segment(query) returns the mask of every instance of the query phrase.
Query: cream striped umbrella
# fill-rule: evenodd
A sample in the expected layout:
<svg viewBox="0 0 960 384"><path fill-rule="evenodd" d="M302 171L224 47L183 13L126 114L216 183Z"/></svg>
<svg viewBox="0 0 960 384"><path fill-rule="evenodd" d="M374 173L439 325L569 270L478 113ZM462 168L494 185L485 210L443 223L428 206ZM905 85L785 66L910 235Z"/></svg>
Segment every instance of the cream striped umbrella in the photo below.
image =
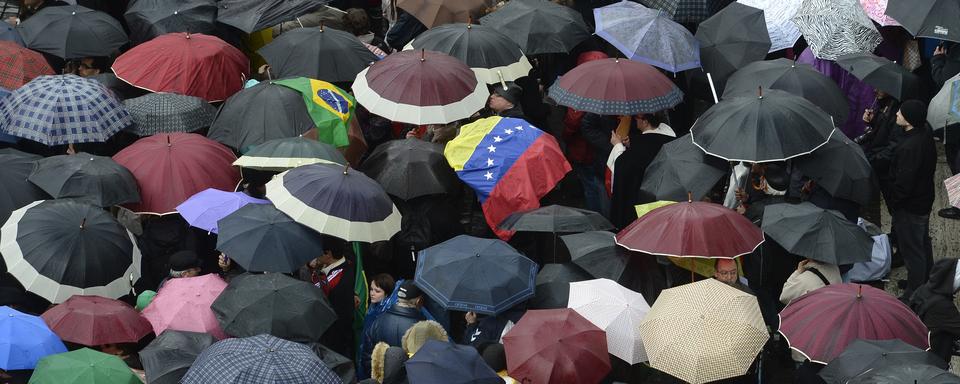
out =
<svg viewBox="0 0 960 384"><path fill-rule="evenodd" d="M576 311L589 321L606 332L608 352L632 365L647 360L642 341L636 330L640 322L651 308L641 294L628 289L609 279L595 279L591 280L570 283L570 290L568 307Z"/></svg>

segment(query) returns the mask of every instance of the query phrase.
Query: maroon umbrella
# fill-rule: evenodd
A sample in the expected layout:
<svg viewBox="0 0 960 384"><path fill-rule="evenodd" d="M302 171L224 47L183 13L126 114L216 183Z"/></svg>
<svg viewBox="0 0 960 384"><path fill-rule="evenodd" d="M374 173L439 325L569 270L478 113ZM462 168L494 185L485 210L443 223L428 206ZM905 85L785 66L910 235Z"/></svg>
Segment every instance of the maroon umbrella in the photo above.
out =
<svg viewBox="0 0 960 384"><path fill-rule="evenodd" d="M518 381L524 383L597 383L607 375L611 368L608 352L605 332L570 308L544 310L529 310L503 338L509 374Z"/></svg>
<svg viewBox="0 0 960 384"><path fill-rule="evenodd" d="M561 105L583 111L605 115L632 115L642 113L651 113L668 109L682 102L683 94L669 79L651 65L631 60L613 58L589 61L572 69L550 87L549 96Z"/></svg>
<svg viewBox="0 0 960 384"><path fill-rule="evenodd" d="M128 343L136 343L153 330L151 324L132 307L122 301L96 296L75 295L58 305L53 307L42 314L42 318L50 328L56 334L64 341L89 346L96 346L105 344Z"/></svg>
<svg viewBox="0 0 960 384"><path fill-rule="evenodd" d="M921 349L928 349L928 329L912 310L902 303L897 298L882 290L865 285L855 284L834 284L810 292L792 301L780 314L780 332L788 341L791 348L798 351L812 361L823 364L827 364L844 351L849 343L856 339L873 340L886 340L897 339Z"/></svg>

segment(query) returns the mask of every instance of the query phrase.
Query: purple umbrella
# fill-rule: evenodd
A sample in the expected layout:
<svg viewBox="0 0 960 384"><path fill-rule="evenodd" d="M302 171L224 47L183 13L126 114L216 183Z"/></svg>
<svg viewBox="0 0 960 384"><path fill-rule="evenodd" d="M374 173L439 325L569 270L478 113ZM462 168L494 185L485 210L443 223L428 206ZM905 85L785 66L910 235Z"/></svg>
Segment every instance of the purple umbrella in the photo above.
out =
<svg viewBox="0 0 960 384"><path fill-rule="evenodd" d="M253 198L241 192L228 192L210 188L194 195L175 208L190 225L214 233L218 233L217 222L247 204L270 204L268 200Z"/></svg>

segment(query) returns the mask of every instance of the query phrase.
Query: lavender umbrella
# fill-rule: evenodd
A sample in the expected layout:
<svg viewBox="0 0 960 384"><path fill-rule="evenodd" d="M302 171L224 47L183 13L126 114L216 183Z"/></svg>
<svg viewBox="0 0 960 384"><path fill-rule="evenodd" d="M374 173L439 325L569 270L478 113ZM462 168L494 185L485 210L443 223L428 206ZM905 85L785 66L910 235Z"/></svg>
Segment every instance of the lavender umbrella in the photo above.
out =
<svg viewBox="0 0 960 384"><path fill-rule="evenodd" d="M175 208L190 225L214 233L218 233L218 221L248 204L270 204L268 200L253 198L241 192L228 192L210 188L193 195Z"/></svg>
<svg viewBox="0 0 960 384"><path fill-rule="evenodd" d="M700 58L699 43L693 35L681 25L673 21L663 11L647 8L637 3L624 1L607 6L594 9L596 24L596 34L612 44L632 60L640 61L673 72L679 72L700 67Z"/></svg>

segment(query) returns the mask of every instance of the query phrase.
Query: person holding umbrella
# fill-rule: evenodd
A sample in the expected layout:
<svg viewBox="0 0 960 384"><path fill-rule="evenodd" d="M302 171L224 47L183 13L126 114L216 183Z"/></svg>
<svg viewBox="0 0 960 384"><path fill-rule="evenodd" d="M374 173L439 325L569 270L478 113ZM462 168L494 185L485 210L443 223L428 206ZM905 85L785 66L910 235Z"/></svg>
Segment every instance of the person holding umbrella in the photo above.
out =
<svg viewBox="0 0 960 384"><path fill-rule="evenodd" d="M613 131L610 142L614 144L615 150L609 155L615 162L612 183L611 221L617 228L624 228L637 218L633 206L654 201L652 197L641 195L640 188L647 167L654 159L662 146L675 138L676 134L672 128L665 123L666 117L663 112L651 114L639 114L634 116L633 121L636 130L631 130L628 137L621 137L619 133ZM616 149L617 144L625 144L626 148L620 155Z"/></svg>
<svg viewBox="0 0 960 384"><path fill-rule="evenodd" d="M858 144L860 144L872 167L879 177L881 194L886 197L888 193L889 162L892 149L903 131L896 127L896 115L900 105L900 101L890 94L879 89L875 89L875 108L865 109L862 118L866 126L865 132L853 140ZM880 225L880 195L876 195L873 203L868 206L866 219Z"/></svg>
<svg viewBox="0 0 960 384"><path fill-rule="evenodd" d="M354 264L345 258L348 247L347 241L328 235L322 235L323 254L308 263L309 281L324 291L338 318L320 339L323 344L343 356L354 356L354 350L353 329L354 311L358 303L354 291L356 274ZM302 270L301 276L305 275Z"/></svg>

